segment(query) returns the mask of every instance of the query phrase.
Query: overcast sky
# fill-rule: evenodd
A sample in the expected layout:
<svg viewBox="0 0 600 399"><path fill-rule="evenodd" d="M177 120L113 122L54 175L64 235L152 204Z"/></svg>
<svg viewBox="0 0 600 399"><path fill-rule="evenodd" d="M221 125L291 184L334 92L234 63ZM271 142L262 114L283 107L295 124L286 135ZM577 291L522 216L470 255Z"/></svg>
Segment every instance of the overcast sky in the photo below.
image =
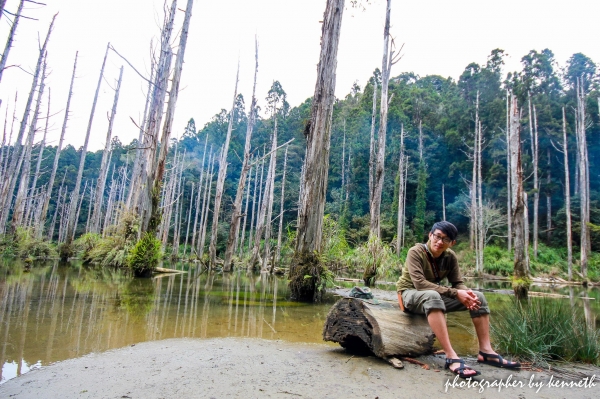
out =
<svg viewBox="0 0 600 399"><path fill-rule="evenodd" d="M298 105L313 94L320 46L321 21L326 0L195 0L172 137L180 136L189 118L193 117L200 128L223 108L231 107L238 58L241 64L239 90L249 103L253 79L254 35L259 39L259 74L257 90L259 105L263 105L268 89L274 80L279 80L292 106ZM434 0L408 1L394 0L392 4L392 34L398 44L405 43L402 60L392 68L392 77L409 70L421 76L436 74L457 79L470 61L484 64L491 49L502 48L508 53L506 71L519 70L521 57L531 50L552 49L561 67L572 54L582 52L600 64L599 25L600 0L545 1L539 0ZM104 52L108 41L141 72L149 75L150 40L156 43L163 17L163 0L39 0L47 2L47 6L29 4L24 15L38 20L21 19L8 63L32 72L37 59L38 34L43 40L53 14L59 11L48 49L49 76L46 85L51 88L51 130L48 135L52 145L56 145L63 119L75 52L80 51L71 112L65 140L78 148L83 142ZM336 96L344 97L356 80L362 88L374 69L381 66L385 0L371 0L364 11L351 8L349 0L344 14L338 59ZM113 134L127 145L139 132L130 119L141 120L147 84L126 64ZM114 94L113 89L122 60L110 52L90 138L90 150L103 148ZM0 116L3 121L7 106L10 115L13 111L15 91L18 91L17 118L20 122L24 104L31 85L31 76L15 67L5 70L0 87ZM0 39L3 43L8 34L9 22L5 14L0 21ZM6 9L15 13L19 0L7 0ZM184 10L187 0L178 0L178 7ZM181 26L183 12L178 12L177 27Z"/></svg>

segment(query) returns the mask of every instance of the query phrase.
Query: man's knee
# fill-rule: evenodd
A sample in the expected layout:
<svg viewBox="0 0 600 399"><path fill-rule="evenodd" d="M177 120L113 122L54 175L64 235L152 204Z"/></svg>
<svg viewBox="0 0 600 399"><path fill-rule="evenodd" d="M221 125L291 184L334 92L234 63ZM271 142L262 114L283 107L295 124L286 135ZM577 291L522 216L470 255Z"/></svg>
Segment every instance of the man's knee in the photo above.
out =
<svg viewBox="0 0 600 399"><path fill-rule="evenodd" d="M485 314L489 314L490 312L487 300L482 292L477 291L473 291L477 296L480 303L479 309L476 311L471 311L471 317L477 317Z"/></svg>

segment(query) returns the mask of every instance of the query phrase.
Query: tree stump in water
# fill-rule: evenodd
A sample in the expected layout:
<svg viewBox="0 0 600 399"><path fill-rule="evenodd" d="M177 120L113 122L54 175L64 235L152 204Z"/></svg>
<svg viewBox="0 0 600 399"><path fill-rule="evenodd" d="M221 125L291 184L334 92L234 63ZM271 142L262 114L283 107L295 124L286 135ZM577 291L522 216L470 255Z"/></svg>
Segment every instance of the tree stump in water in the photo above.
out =
<svg viewBox="0 0 600 399"><path fill-rule="evenodd" d="M323 340L337 342L344 348L361 350L367 348L377 356L381 358L387 358L393 356L417 356L432 352L434 336L425 317L421 315L408 314L401 311L398 304L390 301L381 301L377 304L373 301L363 300L349 297L340 299L330 310L323 329Z"/></svg>

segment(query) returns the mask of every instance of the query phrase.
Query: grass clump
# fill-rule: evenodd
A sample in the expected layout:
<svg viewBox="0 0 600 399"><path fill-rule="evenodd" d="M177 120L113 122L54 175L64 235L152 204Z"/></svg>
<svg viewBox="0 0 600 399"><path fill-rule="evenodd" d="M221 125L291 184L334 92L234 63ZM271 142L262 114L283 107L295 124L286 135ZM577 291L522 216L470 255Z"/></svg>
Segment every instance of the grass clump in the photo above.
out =
<svg viewBox="0 0 600 399"><path fill-rule="evenodd" d="M126 266L126 260L131 249L136 244L139 221L137 216L131 213L123 215L119 225L109 226L101 239L99 235L84 235L81 242L79 242L80 248L84 248L82 257L85 262L106 266L121 267Z"/></svg>
<svg viewBox="0 0 600 399"><path fill-rule="evenodd" d="M541 366L547 366L550 360L578 361L600 365L600 333L596 327L593 319L593 325L587 324L581 307L574 309L564 302L548 298L531 298L527 301L519 301L515 299L510 303L504 305L499 311L495 312L491 328L492 338L498 349Z"/></svg>

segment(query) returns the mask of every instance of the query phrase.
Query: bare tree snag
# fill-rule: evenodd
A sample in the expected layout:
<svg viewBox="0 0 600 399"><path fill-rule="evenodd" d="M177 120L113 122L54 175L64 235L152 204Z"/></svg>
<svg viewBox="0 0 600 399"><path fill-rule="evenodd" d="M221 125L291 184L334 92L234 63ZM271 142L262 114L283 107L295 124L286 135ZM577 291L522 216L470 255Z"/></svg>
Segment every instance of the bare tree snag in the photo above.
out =
<svg viewBox="0 0 600 399"><path fill-rule="evenodd" d="M210 262L211 267L216 266L216 248L218 236L218 226L221 202L224 188L224 184L227 170L227 157L235 113L235 105L237 97L237 91L239 79L239 65L238 63L233 100L229 120L228 128L224 145L221 152L221 156L219 162L219 169L217 181L214 206L213 211L213 215L210 244L209 248Z"/></svg>
<svg viewBox="0 0 600 399"><path fill-rule="evenodd" d="M562 110L563 144L563 148L565 175L564 192L565 190L565 210L566 224L567 246L568 254L567 252L568 278L571 282L573 275L573 259L572 236L571 202L570 187L568 149L567 134L565 110L563 106Z"/></svg>
<svg viewBox="0 0 600 399"><path fill-rule="evenodd" d="M506 90L506 129L505 133L507 146L506 154L507 158L506 160L507 164L507 249L510 253L512 250L512 207L511 186L512 188L511 179L511 157L509 145L510 139L510 115L509 92L510 91Z"/></svg>
<svg viewBox="0 0 600 399"><path fill-rule="evenodd" d="M101 212L104 195L106 181L108 169L108 162L109 154L112 150L111 148L112 130L114 121L116 114L123 73L123 66L121 66L114 97L107 133L105 145L101 162L101 165L97 182L95 196L95 207L92 215L91 232L95 233L99 233Z"/></svg>
<svg viewBox="0 0 600 399"><path fill-rule="evenodd" d="M511 98L509 138L509 146L511 157L511 194L513 230L515 234L514 243L514 258L513 289L517 298L527 298L530 282L527 264L525 245L526 241L525 232L525 225L526 221L524 217L525 207L523 187L523 173L521 159L520 126L520 114L518 108L516 97L512 94Z"/></svg>
<svg viewBox="0 0 600 399"><path fill-rule="evenodd" d="M280 262L281 251L283 228L283 223L285 195L285 187L286 175L288 152L288 146L286 146L284 157L283 175L282 177L281 190L280 205L279 222L278 235L276 251L274 264L271 267L271 273L276 263L278 266Z"/></svg>
<svg viewBox="0 0 600 399"><path fill-rule="evenodd" d="M18 172L21 170L23 150L22 142L32 105L33 99L38 82L39 75L46 52L47 45L52 31L56 16L54 15L49 27L46 37L42 46L39 50L37 62L32 82L32 86L30 90L17 136L14 146L9 166L6 174L8 181L4 184L0 199L0 233L4 233L6 224L11 206L13 193L15 189Z"/></svg>
<svg viewBox="0 0 600 399"><path fill-rule="evenodd" d="M36 103L27 138L27 143L24 150L21 173L21 179L18 188L12 217L11 228L11 232L14 234L17 228L22 224L25 211L26 202L29 186L32 150L40 111L41 103L45 87L46 68L47 64L45 59L44 61Z"/></svg>
<svg viewBox="0 0 600 399"><path fill-rule="evenodd" d="M43 226L45 225L46 217L57 171L60 154L62 150L63 143L66 130L70 107L77 63L78 52L76 52L73 69L65 111L65 116L63 122L59 140L54 159L52 171L49 179L43 207L41 213L37 233L39 238L43 233Z"/></svg>
<svg viewBox="0 0 600 399"><path fill-rule="evenodd" d="M24 0L20 0L10 31L8 35L6 44L4 50L0 59L0 81L1 83L3 73L6 68L7 61L14 39L16 30L20 19L24 4ZM2 12L0 12L0 15L2 15Z"/></svg>
<svg viewBox="0 0 600 399"><path fill-rule="evenodd" d="M329 311L323 329L323 340L336 342L345 348L359 350L367 349L377 356L386 359L392 356L417 356L427 354L433 351L434 336L425 317L421 315L415 315L402 312L396 303L389 301L379 301L379 304L372 304L356 298L341 298Z"/></svg>
<svg viewBox="0 0 600 399"><path fill-rule="evenodd" d="M82 147L78 172L74 189L72 193L66 236L66 240L61 255L61 259L65 262L72 254L72 249L70 248L77 222L75 219L76 206L78 199L87 150L90 135L96 106L99 93L104 74L104 70L110 44L108 43L103 61L97 86L88 123L83 147Z"/></svg>
<svg viewBox="0 0 600 399"><path fill-rule="evenodd" d="M386 14L385 21L383 43L382 76L382 81L380 111L380 120L378 133L377 154L373 184L372 200L370 204L370 236L380 238L381 202L385 173L385 155L387 130L388 108L390 99L388 95L389 82L392 65L398 60L394 58L395 52L390 44L390 26L391 0L387 0Z"/></svg>
<svg viewBox="0 0 600 399"><path fill-rule="evenodd" d="M255 94L258 69L258 46L256 36L255 38L255 71L252 96L248 118L244 150L244 155L242 167L232 211L229 235L225 252L223 270L227 272L231 271L231 266L233 254L236 246L240 222L242 215L241 211L244 187L246 183L247 176L250 169L250 160L251 138L255 122L256 114L256 98Z"/></svg>
<svg viewBox="0 0 600 399"><path fill-rule="evenodd" d="M405 136L403 127L403 123L401 126L400 141L400 155L398 172L399 178L398 212L397 223L396 252L399 257L403 245L404 225L404 207L406 199L405 196L405 188L404 173L405 165L404 140Z"/></svg>
<svg viewBox="0 0 600 399"><path fill-rule="evenodd" d="M585 96L583 85L583 78L578 78L576 87L577 95L577 129L576 129L578 148L579 189L580 205L580 227L581 231L580 252L581 273L585 281L587 280L588 259L590 250L590 239L589 224L590 220L589 189L589 166L586 135Z"/></svg>
<svg viewBox="0 0 600 399"><path fill-rule="evenodd" d="M290 267L290 285L292 297L302 300L320 300L322 293L319 282L322 268L314 252L321 252L322 236L322 227L327 187L331 128L335 91L337 54L345 0L328 0L323 18L320 57L317 69L317 80L311 108L311 117L305 128L304 133L307 141L307 145L302 183L302 197L299 205L297 234L295 246L295 259ZM312 276L306 279L306 275Z"/></svg>

